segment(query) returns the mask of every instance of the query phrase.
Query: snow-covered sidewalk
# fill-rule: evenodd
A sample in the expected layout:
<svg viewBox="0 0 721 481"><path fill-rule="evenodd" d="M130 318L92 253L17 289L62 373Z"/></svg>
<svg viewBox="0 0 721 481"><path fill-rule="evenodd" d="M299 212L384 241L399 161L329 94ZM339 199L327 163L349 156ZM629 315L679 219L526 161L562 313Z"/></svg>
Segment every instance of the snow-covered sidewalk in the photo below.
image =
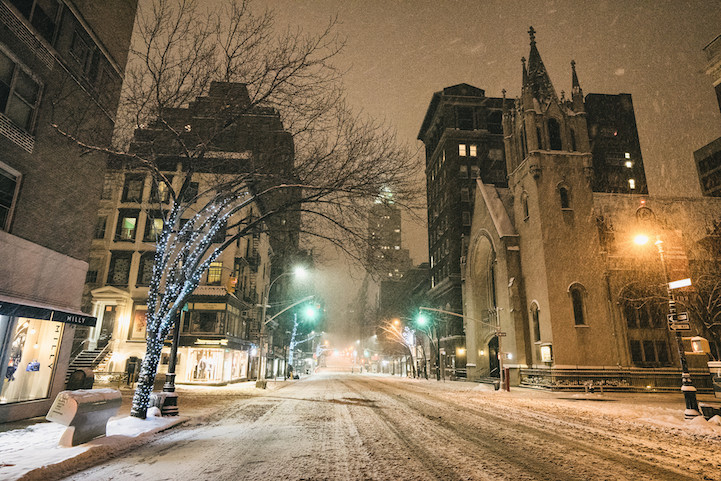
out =
<svg viewBox="0 0 721 481"><path fill-rule="evenodd" d="M0 480L37 480L58 479L64 475L97 464L150 441L155 435L192 419L194 423L202 423L204 417L241 398L261 395L266 391L255 388L255 382L246 382L218 387L196 386L178 386L181 417L155 417L152 407L147 418L143 420L128 416L132 390L123 390L123 404L118 415L108 422L106 436L75 447L59 447L58 442L66 427L39 419L27 426L0 432ZM268 382L268 390L272 391L283 387L284 382Z"/></svg>

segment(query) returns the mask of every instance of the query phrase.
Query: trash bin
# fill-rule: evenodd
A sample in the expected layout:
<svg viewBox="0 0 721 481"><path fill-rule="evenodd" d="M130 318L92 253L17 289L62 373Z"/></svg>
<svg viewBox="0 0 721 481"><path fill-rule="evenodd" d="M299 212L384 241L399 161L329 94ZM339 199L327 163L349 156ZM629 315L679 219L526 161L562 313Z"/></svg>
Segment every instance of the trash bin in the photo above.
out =
<svg viewBox="0 0 721 481"><path fill-rule="evenodd" d="M92 389L94 382L94 373L92 369L86 368L82 368L74 371L70 375L66 384L66 389L70 391L82 389Z"/></svg>

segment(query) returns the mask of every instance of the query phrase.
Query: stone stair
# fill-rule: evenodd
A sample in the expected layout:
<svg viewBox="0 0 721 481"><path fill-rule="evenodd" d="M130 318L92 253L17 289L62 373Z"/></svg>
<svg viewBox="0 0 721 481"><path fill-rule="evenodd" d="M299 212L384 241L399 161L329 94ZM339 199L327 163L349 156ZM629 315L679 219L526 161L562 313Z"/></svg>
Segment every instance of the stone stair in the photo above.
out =
<svg viewBox="0 0 721 481"><path fill-rule="evenodd" d="M78 369L87 368L96 371L102 371L107 365L112 353L108 345L102 348L91 350L82 350L69 364L65 381L67 382L71 374Z"/></svg>

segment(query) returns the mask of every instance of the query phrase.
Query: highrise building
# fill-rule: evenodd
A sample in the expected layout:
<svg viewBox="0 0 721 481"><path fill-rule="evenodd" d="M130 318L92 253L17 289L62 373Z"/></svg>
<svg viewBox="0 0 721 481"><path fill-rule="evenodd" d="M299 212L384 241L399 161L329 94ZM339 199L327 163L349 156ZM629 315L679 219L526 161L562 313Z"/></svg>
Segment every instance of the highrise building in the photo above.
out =
<svg viewBox="0 0 721 481"><path fill-rule="evenodd" d="M417 137L425 144L430 280L428 300L430 306L459 313L463 311L461 284L461 262L467 251L474 203L475 185L477 180L501 187L507 186L502 120L502 98L487 97L482 89L466 84L458 84L434 93ZM451 316L440 327L441 344L451 353L464 343L463 319ZM449 365L456 362L449 356Z"/></svg>
<svg viewBox="0 0 721 481"><path fill-rule="evenodd" d="M402 248L401 243L402 236L401 231L401 210L390 201L383 201L379 200L371 207L368 219L368 238L369 246L368 251L369 263L382 280L389 280L400 279L411 266L411 262L408 249Z"/></svg>
<svg viewBox="0 0 721 481"><path fill-rule="evenodd" d="M702 194L708 196L721 197L721 137L693 152L699 179ZM721 35L719 35L702 49L706 52L707 61L706 72L711 78L716 94L720 110L721 108Z"/></svg>
<svg viewBox="0 0 721 481"><path fill-rule="evenodd" d="M113 2L18 0L2 0L0 5L0 362L4 373L0 395L0 422L45 415L58 392L64 390L66 373L76 326L93 326L96 319L81 311L81 300L97 207L102 189L105 166L104 156L83 151L54 127L98 145L108 145L111 139L137 5L135 0Z"/></svg>

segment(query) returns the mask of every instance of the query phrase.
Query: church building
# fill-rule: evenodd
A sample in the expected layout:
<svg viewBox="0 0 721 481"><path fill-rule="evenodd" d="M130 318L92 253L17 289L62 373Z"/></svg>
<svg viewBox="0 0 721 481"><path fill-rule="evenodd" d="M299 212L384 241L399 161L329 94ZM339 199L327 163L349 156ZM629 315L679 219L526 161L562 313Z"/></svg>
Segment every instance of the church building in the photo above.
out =
<svg viewBox="0 0 721 481"><path fill-rule="evenodd" d="M708 335L697 307L700 291L695 284L717 260L718 221L721 217L721 203L711 198L677 198L649 195L639 151L607 152L607 162L600 162L596 152L604 149L596 142L610 126L596 124L626 116L590 119L574 62L571 62L571 98L556 93L536 45L535 32L531 27L529 61L523 60L521 97L514 100L504 98L503 128L508 179L508 187L477 181L468 254L462 271L468 379L498 377L503 368L509 368L511 383L557 389L581 389L590 383L618 390L677 390L681 383L676 335L667 326L668 301L664 274L670 281L691 277L695 285L673 292L690 319L692 329L683 336ZM705 354L688 356L693 379L699 390L710 387ZM618 100L593 98L593 104L622 105L631 106L629 95Z"/></svg>

